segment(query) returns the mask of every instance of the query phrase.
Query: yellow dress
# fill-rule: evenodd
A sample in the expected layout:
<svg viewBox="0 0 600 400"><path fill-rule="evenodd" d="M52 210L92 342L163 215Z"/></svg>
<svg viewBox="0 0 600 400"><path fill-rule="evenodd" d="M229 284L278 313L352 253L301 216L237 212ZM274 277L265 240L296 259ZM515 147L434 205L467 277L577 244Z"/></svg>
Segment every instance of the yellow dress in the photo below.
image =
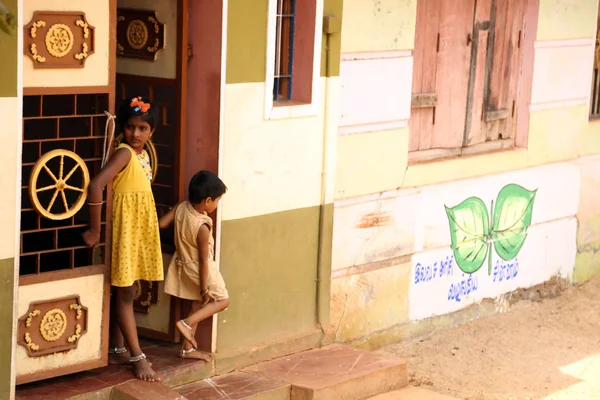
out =
<svg viewBox="0 0 600 400"><path fill-rule="evenodd" d="M112 241L111 262L111 282L113 286L126 287L133 285L136 280L157 281L163 281L163 269L157 212L151 187L151 181L135 151L126 144L121 144L118 149L125 148L131 152L131 159L125 169L119 173L113 181ZM145 152L141 155L148 160Z"/></svg>

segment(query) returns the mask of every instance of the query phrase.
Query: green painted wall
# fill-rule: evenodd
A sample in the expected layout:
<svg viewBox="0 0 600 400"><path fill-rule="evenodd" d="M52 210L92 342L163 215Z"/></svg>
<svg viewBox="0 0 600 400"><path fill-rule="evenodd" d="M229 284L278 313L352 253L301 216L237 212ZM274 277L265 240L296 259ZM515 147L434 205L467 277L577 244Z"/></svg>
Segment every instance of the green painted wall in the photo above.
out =
<svg viewBox="0 0 600 400"><path fill-rule="evenodd" d="M0 303L3 307L0 307L0 399L9 399L11 388L11 372L12 356L13 334L12 328L13 324L13 296L14 268L14 258L0 260L0 282L3 282L3 290L0 291Z"/></svg>
<svg viewBox="0 0 600 400"><path fill-rule="evenodd" d="M341 24L343 12L343 0L325 0L323 13L324 17L333 17L337 20L336 25L339 24L340 27L339 32L329 34L329 42L326 33L323 34L322 44L321 65L321 77L330 77L339 76L340 70L341 44L342 33L341 32ZM328 49L330 53L326 53Z"/></svg>
<svg viewBox="0 0 600 400"><path fill-rule="evenodd" d="M221 229L221 257L220 266L231 297L229 309L219 315L218 338L218 352L229 352L303 333L316 327L317 317L317 306L316 302L320 207L316 206L241 219L223 221Z"/></svg>
<svg viewBox="0 0 600 400"><path fill-rule="evenodd" d="M17 32L15 31L10 35L0 29L0 97L17 97L17 86L18 48L17 50L18 42ZM16 0L1 0L8 10L15 18L17 17L18 1ZM0 18L4 18L4 16L0 16Z"/></svg>
<svg viewBox="0 0 600 400"><path fill-rule="evenodd" d="M268 0L229 0L228 4L227 51L226 84L240 83L264 82L266 67L267 26L268 6Z"/></svg>

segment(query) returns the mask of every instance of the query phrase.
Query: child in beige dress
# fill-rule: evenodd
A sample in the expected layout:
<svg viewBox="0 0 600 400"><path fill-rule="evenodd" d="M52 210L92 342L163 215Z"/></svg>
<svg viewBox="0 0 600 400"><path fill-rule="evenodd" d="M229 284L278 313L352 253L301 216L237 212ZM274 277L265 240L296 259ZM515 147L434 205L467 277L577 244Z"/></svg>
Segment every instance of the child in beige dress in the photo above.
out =
<svg viewBox="0 0 600 400"><path fill-rule="evenodd" d="M197 350L198 346L194 338L198 323L227 308L229 304L229 297L225 284L214 259L213 220L207 215L216 209L221 198L227 189L224 183L214 174L208 171L199 171L191 180L189 186L189 201L184 201L171 210L159 220L159 225L162 230L174 223L176 251L171 260L165 281L165 292L172 296L192 301L192 308L187 318L176 323L176 327L185 339L180 354L181 358L194 358L207 361L211 358L206 354Z"/></svg>

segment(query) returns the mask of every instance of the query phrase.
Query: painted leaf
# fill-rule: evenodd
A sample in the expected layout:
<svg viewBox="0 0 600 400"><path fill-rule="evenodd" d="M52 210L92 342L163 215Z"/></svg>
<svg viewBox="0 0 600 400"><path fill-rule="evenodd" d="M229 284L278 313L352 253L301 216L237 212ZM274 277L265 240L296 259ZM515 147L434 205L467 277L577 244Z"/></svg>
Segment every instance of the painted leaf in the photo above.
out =
<svg viewBox="0 0 600 400"><path fill-rule="evenodd" d="M489 223L486 205L478 197L471 197L461 203L453 208L445 207L449 223L452 247L456 262L460 269L466 273L473 273L480 269L488 253L487 236L489 232Z"/></svg>
<svg viewBox="0 0 600 400"><path fill-rule="evenodd" d="M499 192L494 209L492 232L492 238L496 252L503 260L511 260L516 257L523 245L527 236L527 229L531 223L534 199L536 195L536 190L530 191L516 184L509 184Z"/></svg>

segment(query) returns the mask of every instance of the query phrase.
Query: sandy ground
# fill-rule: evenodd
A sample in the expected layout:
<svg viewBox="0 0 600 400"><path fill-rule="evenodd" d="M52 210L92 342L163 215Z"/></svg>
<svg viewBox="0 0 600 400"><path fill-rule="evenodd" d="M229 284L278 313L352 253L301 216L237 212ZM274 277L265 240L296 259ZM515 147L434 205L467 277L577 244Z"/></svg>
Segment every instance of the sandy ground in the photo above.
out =
<svg viewBox="0 0 600 400"><path fill-rule="evenodd" d="M412 384L462 399L478 400L513 399L591 400L600 399L600 279L596 278L578 286L569 287L559 297L543 299L533 296L534 301L522 300L512 305L510 311L453 328L438 331L428 337L387 347L382 350L404 358L408 361Z"/></svg>

